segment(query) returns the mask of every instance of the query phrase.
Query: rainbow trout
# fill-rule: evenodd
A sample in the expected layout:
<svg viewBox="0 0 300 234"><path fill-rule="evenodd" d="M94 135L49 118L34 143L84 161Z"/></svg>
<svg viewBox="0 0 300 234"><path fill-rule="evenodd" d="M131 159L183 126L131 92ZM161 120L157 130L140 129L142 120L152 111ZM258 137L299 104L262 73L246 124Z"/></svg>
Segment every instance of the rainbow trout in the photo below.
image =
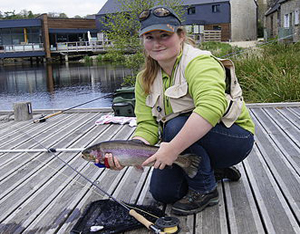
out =
<svg viewBox="0 0 300 234"><path fill-rule="evenodd" d="M148 145L143 143L139 141L131 140L115 140L113 141L108 141L99 143L91 146L82 151L82 157L86 160L90 161L95 162L96 158L99 160L101 166L108 168L110 167L108 161L105 157L105 153L112 153L113 157L117 158L122 166L138 166L142 164L147 158L151 156L157 151L159 147ZM197 174L198 170L198 166L200 162L200 157L196 155L190 154L183 155L179 155L174 163L181 167L185 171L189 177L193 178Z"/></svg>

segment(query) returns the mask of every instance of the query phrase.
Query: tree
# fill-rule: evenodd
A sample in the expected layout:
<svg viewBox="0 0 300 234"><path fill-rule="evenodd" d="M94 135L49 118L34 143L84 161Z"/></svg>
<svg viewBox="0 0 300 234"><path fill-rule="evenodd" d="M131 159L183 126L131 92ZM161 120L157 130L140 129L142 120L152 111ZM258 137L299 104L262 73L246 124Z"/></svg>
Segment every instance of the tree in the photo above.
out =
<svg viewBox="0 0 300 234"><path fill-rule="evenodd" d="M15 10L11 11L4 12L4 19L15 19L16 17Z"/></svg>
<svg viewBox="0 0 300 234"><path fill-rule="evenodd" d="M180 6L182 5L182 0L158 0L160 1L152 0L147 1L141 0L117 0L120 7L120 12L112 14L107 14L101 21L102 25L106 27L105 33L108 39L112 42L113 46L108 48L107 56L116 60L124 61L126 66L134 70L134 78L136 74L144 60L143 57L143 52L138 33L140 26L140 24L137 18L138 14L143 10L148 9L156 5L164 5L173 8L176 13L178 13L179 17L183 15L183 10ZM129 53L133 56L123 56ZM129 80L132 83L131 77Z"/></svg>
<svg viewBox="0 0 300 234"><path fill-rule="evenodd" d="M68 18L68 16L64 13L60 13L59 16L59 18Z"/></svg>
<svg viewBox="0 0 300 234"><path fill-rule="evenodd" d="M48 17L57 18L68 18L68 16L64 13L50 12L47 13Z"/></svg>

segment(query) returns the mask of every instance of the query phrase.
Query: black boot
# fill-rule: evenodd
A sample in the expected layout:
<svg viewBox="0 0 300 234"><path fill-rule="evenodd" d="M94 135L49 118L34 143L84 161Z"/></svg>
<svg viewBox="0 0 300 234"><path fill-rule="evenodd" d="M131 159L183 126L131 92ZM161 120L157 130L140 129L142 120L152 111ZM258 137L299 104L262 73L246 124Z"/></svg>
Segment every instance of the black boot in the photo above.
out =
<svg viewBox="0 0 300 234"><path fill-rule="evenodd" d="M240 179L241 175L241 174L237 168L233 166L231 167L230 167L222 169L214 169L214 173L216 181L218 181L224 179L228 179L232 181L238 181Z"/></svg>
<svg viewBox="0 0 300 234"><path fill-rule="evenodd" d="M203 194L190 189L187 194L186 196L185 196L180 200L174 203L172 207L172 212L177 215L188 215L197 213L203 210L208 206L212 206L218 204L219 199L218 194L217 188L216 188L209 193L207 193Z"/></svg>

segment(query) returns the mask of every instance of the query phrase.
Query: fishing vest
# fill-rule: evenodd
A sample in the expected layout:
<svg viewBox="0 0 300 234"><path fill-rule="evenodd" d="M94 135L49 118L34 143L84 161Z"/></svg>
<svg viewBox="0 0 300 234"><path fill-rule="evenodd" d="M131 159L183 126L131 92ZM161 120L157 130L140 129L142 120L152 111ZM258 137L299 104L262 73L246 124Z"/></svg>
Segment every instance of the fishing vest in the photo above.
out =
<svg viewBox="0 0 300 234"><path fill-rule="evenodd" d="M166 123L165 122L181 114L191 112L195 108L193 100L188 91L188 85L185 76L185 70L188 64L195 58L201 55L213 55L208 51L200 50L188 44L185 44L182 52L182 57L178 65L175 70L174 75L173 85L165 90L165 95L169 100L173 111L174 112L168 115L165 114L164 101L164 89L161 68L159 71L152 86L151 92L146 99L146 105L152 108L152 114L158 122ZM221 59L214 57L221 65L226 73L224 78L228 87L225 93L228 103L226 111L220 120L228 128L236 121L240 114L242 109L243 103L242 91L237 79L233 62L228 59Z"/></svg>

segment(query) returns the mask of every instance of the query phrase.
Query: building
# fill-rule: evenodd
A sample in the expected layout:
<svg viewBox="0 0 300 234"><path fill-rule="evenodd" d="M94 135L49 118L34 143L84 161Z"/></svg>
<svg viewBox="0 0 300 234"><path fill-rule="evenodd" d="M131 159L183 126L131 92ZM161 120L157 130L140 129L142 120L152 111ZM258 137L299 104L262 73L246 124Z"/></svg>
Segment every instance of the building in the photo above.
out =
<svg viewBox="0 0 300 234"><path fill-rule="evenodd" d="M7 51L13 51L13 57L34 57L45 56L45 53L43 45L42 28L42 23L41 19L20 19L16 20L0 20L0 58L5 58L10 57L9 54L5 53Z"/></svg>
<svg viewBox="0 0 300 234"><path fill-rule="evenodd" d="M300 38L300 13L299 15L300 9L300 0L282 0L278 3L280 3L281 26L281 30L279 30L279 37L282 38L291 36L291 40L294 42L298 42Z"/></svg>
<svg viewBox="0 0 300 234"><path fill-rule="evenodd" d="M200 34L205 30L211 30L220 31L221 39L223 41L232 41L255 40L257 37L257 4L255 0L201 0L184 0L182 6L185 10L183 17L183 23L186 27L188 31L192 32L196 36ZM109 14L120 12L120 3L115 0L108 0L98 13L96 16L96 22L98 30L101 34L105 26L101 23L105 18Z"/></svg>
<svg viewBox="0 0 300 234"><path fill-rule="evenodd" d="M276 0L276 2L266 11L265 15L264 28L265 26L264 35L265 40L270 39L268 38L273 38L278 36L278 32L281 24L280 10L280 6L279 1L281 0Z"/></svg>
<svg viewBox="0 0 300 234"><path fill-rule="evenodd" d="M285 40L294 42L298 42L300 38L300 0L277 0L269 9L265 14L265 39L268 39L278 37L279 40Z"/></svg>
<svg viewBox="0 0 300 234"><path fill-rule="evenodd" d="M72 43L72 47L79 48L80 42L85 49L87 45L86 43L97 37L97 31L95 19L67 18L52 18L47 16L47 14L43 14L35 19L9 20L0 20L0 58L34 57L45 57L49 59L54 55L59 55L66 51L68 48L69 43L76 42L75 47Z"/></svg>

